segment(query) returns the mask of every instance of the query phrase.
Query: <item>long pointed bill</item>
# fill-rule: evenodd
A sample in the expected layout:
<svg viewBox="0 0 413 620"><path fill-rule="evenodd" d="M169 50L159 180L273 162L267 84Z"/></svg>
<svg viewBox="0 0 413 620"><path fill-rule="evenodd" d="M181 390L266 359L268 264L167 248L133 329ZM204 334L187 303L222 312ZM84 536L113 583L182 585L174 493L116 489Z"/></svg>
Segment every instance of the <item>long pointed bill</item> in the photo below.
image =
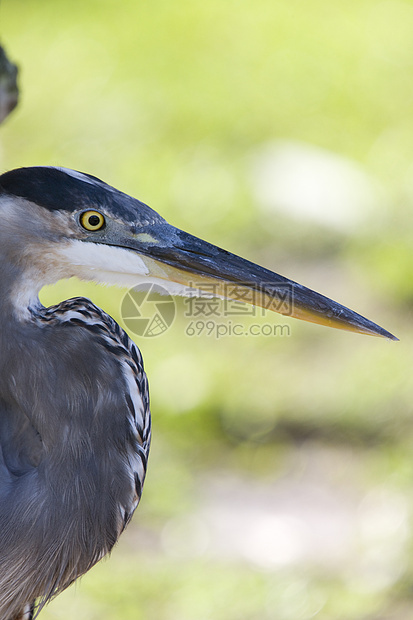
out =
<svg viewBox="0 0 413 620"><path fill-rule="evenodd" d="M212 297L219 297L240 301L303 320L340 329L398 340L395 336L369 320L334 301L312 290L173 227L165 223L147 227L142 233L122 240L118 239L118 244L138 251L153 277L175 282L193 289L201 290Z"/></svg>

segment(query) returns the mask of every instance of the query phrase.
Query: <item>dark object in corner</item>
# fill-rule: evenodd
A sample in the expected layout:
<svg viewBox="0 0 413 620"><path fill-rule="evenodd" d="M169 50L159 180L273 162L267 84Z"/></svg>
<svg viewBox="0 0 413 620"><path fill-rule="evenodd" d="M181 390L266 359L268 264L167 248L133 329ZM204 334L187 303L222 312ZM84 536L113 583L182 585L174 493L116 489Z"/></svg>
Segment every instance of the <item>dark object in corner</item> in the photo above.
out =
<svg viewBox="0 0 413 620"><path fill-rule="evenodd" d="M1 124L17 105L19 93L18 94L17 78L18 70L17 66L10 61L7 57L4 50L0 45L0 122Z"/></svg>

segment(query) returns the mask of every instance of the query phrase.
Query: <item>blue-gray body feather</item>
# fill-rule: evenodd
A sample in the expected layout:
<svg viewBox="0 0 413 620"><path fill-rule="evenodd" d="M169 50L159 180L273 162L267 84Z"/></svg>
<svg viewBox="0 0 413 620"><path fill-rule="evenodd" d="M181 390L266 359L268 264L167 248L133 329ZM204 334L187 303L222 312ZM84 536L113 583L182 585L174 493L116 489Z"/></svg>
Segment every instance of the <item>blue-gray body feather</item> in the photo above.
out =
<svg viewBox="0 0 413 620"><path fill-rule="evenodd" d="M37 599L41 605L85 572L112 548L137 506L143 485L150 442L150 418L147 381L139 350L114 320L87 300L77 298L48 309L42 307L30 310L30 320L10 323L2 333L0 371L0 619L23 618L24 606Z"/></svg>

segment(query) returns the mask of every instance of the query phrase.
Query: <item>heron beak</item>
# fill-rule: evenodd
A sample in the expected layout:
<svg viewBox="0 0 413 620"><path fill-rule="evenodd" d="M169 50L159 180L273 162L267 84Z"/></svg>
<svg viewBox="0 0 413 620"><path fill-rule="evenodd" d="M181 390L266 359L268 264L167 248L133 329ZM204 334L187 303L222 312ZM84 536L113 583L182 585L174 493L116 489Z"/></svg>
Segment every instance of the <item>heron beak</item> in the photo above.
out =
<svg viewBox="0 0 413 620"><path fill-rule="evenodd" d="M164 223L146 227L145 231L130 238L121 244L139 252L149 271L149 275L155 278L175 282L213 297L235 300L262 307L275 312L310 322L359 333L383 337L393 340L398 340L395 336L369 320L334 301L310 289L171 226Z"/></svg>

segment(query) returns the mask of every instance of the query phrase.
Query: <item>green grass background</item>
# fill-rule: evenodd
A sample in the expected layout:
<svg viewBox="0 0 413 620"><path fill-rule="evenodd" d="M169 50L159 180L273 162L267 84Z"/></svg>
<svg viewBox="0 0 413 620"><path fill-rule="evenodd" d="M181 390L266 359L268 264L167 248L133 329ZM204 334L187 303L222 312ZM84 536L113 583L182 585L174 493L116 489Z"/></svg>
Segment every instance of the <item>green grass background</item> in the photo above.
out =
<svg viewBox="0 0 413 620"><path fill-rule="evenodd" d="M109 561L104 561L43 611L44 620L78 618L108 620L296 620L316 617L322 620L403 620L413 616L412 505L413 470L412 369L413 239L413 3L409 0L122 0L2 0L0 8L0 40L20 67L21 104L0 129L0 170L27 165L60 165L88 172L150 204L173 224L320 291L372 318L401 338L398 344L287 320L292 332L290 338L187 337L184 302L177 302L178 316L172 328L158 339L138 339L150 381L154 437L144 495L133 522ZM251 179L253 163L263 146L277 140L308 144L347 158L378 184L381 198L368 217L350 230L333 228L302 218L266 212L258 206ZM285 480L289 500L302 501L302 489L310 478L312 491L300 516L305 525L306 509L318 512L320 490L330 490L343 521L333 540L345 540L354 518L350 550L321 562L317 552L276 561L276 545L269 562L222 552L222 545L208 541L208 513L222 501L231 510L245 487L240 513L254 505L255 488L272 490ZM79 293L89 296L121 322L120 305L124 292L70 281L41 292L46 305ZM233 507L234 532L241 545L245 533ZM327 506L318 515L327 532L332 517ZM223 499L210 491L222 483Z"/></svg>

